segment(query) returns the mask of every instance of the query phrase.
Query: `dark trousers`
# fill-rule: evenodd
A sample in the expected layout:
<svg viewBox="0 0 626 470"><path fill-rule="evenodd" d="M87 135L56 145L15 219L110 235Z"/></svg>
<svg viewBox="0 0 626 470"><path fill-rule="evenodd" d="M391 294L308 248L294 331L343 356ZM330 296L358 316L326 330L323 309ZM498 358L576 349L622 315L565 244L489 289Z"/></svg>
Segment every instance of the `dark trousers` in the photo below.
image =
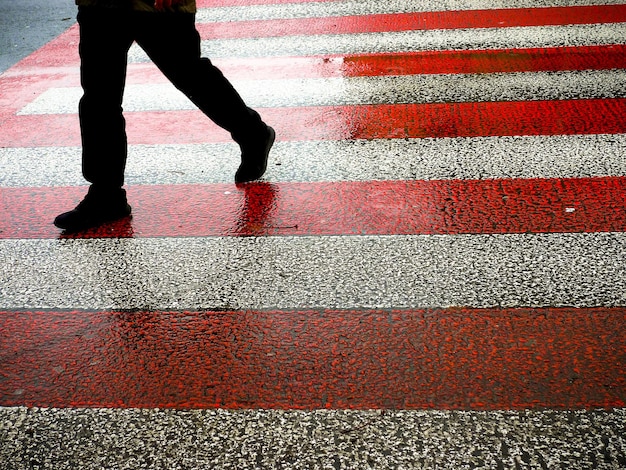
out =
<svg viewBox="0 0 626 470"><path fill-rule="evenodd" d="M98 187L118 188L123 185L127 153L127 139L125 129L125 120L122 113L122 101L126 77L128 50L135 40L170 81L180 90L205 114L218 125L230 132L235 142L242 143L263 133L266 128L258 114L246 106L239 95L222 73L205 58L201 58L199 35L195 27L195 14L135 12L117 8L90 8L80 7L77 15L80 31L81 83L84 93L79 105L79 112L82 142L82 166L85 179ZM184 122L172 122L170 126L179 127L186 126Z"/></svg>

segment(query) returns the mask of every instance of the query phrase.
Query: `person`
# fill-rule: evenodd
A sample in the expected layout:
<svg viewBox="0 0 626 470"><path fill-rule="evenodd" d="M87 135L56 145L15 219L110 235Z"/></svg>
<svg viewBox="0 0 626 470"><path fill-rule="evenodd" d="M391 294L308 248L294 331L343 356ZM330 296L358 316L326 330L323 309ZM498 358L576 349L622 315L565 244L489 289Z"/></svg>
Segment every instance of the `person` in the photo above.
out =
<svg viewBox="0 0 626 470"><path fill-rule="evenodd" d="M87 194L75 208L56 217L53 224L66 231L75 231L95 227L130 215L132 211L123 188L127 151L127 140L122 105L127 66L127 54L133 42L137 43L171 82L180 90L209 118L219 126L228 131L241 150L241 163L235 175L235 183L246 183L260 178L266 170L269 153L275 139L275 130L265 123L257 112L247 106L232 85L208 59L201 57L200 38L195 26L196 0L76 0L78 8L80 71L83 94L79 104L79 117L81 132L83 176L90 184ZM172 122L171 126L184 126L185 122Z"/></svg>

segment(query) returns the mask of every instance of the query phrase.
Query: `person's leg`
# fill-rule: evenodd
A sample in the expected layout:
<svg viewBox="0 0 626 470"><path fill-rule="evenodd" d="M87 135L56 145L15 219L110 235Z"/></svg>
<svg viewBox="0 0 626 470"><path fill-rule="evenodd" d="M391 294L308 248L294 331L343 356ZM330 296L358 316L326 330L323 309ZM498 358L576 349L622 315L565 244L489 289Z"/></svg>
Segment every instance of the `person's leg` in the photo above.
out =
<svg viewBox="0 0 626 470"><path fill-rule="evenodd" d="M92 227L131 214L123 187L127 152L127 143L124 118L122 114L122 101L125 82L127 53L133 40L128 25L129 16L127 10L80 7L78 15L78 21L80 29L81 84L84 92L79 104L79 115L82 143L82 169L84 178L91 183L87 197L73 210L59 215L54 222L56 226L71 231Z"/></svg>
<svg viewBox="0 0 626 470"><path fill-rule="evenodd" d="M258 113L247 106L232 85L216 67L206 58L201 58L200 37L195 27L195 15L175 13L137 13L137 42L172 83L187 96L206 115L218 125L231 133L232 138L242 147L242 165L236 174L236 180L242 182L256 179L264 173L267 163L267 157L275 136L274 131L264 123Z"/></svg>
<svg viewBox="0 0 626 470"><path fill-rule="evenodd" d="M127 53L133 41L132 33L129 29L129 12L120 9L104 8L79 8L78 18L80 32L81 84L84 92L79 105L79 113L82 142L82 156L83 174L85 179L97 187L121 188L124 182L124 175L127 153L127 141L125 129L125 122L122 112L122 102L125 83L127 63Z"/></svg>

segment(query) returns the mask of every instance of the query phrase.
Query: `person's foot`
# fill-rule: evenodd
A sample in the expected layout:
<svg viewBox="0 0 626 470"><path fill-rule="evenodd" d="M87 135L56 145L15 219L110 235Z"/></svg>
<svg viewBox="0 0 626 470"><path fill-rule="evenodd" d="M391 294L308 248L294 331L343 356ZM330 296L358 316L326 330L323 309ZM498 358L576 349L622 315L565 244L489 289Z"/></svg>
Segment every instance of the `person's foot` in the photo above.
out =
<svg viewBox="0 0 626 470"><path fill-rule="evenodd" d="M267 125L267 133L259 140L252 142L248 142L241 145L242 152L241 156L242 162L235 175L235 183L241 183L249 182L260 178L266 172L268 158L270 150L275 140L275 130L271 127Z"/></svg>
<svg viewBox="0 0 626 470"><path fill-rule="evenodd" d="M55 226L69 232L73 232L96 227L108 222L114 221L125 217L131 215L131 208L127 202L125 189L117 189L113 191L96 191L91 187L88 193L75 209L61 214L56 217L54 221Z"/></svg>

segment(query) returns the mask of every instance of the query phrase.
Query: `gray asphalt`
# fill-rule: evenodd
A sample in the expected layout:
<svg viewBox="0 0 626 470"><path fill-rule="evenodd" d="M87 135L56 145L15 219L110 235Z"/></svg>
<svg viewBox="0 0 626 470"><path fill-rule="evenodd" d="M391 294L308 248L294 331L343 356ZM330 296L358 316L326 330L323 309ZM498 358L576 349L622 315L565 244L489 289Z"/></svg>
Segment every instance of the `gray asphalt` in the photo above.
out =
<svg viewBox="0 0 626 470"><path fill-rule="evenodd" d="M76 8L73 0L0 0L0 74L6 70L26 56L38 49L71 26L75 22Z"/></svg>

